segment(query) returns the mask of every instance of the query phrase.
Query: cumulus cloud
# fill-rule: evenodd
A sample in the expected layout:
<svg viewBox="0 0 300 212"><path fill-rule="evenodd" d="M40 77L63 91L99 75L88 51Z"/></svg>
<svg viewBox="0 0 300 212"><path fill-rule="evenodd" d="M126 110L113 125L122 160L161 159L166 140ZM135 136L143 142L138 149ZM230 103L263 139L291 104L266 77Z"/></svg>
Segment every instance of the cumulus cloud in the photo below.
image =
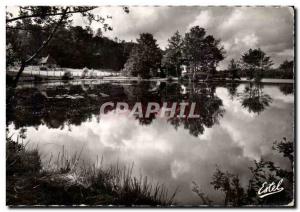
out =
<svg viewBox="0 0 300 212"><path fill-rule="evenodd" d="M93 12L104 17L111 16L113 18L106 21L113 27L113 31L104 32L104 35L113 38L117 37L129 41L135 41L139 34L145 32L149 32L153 34L161 48L165 48L169 37L177 30L183 35L193 26L198 25L205 28L208 34L212 34L216 39L221 39L221 43L226 51L226 59L220 63L218 69L226 68L229 62L232 58L237 59L250 48L260 48L268 54L273 60L274 66L278 66L282 62L287 59L292 60L294 56L294 10L290 7L250 7L198 6L134 6L130 7L130 13L126 14L121 7L113 6L98 7ZM80 16L74 16L73 25L88 25ZM95 23L91 25L94 30L101 27L100 23ZM16 13L16 7L10 7L6 10Z"/></svg>
<svg viewBox="0 0 300 212"><path fill-rule="evenodd" d="M220 69L226 68L227 64L232 58L237 59L250 48L260 48L272 57L275 66L278 66L283 60L287 59L292 60L294 56L293 46L294 34L293 22L294 20L294 13L292 9L288 7L187 7L183 6L177 7L130 7L130 14L125 14L120 7L101 7L94 12L114 16L109 22L114 29L112 32L106 32L105 35L112 38L117 37L128 41L136 39L140 33L145 32L153 33L161 48L165 48L169 37L177 30L183 35L193 26L198 25L206 29L208 34L212 34L216 39L221 39L221 43L226 51L226 59L217 67ZM74 24L82 24L78 18ZM96 23L93 27L100 27Z"/></svg>

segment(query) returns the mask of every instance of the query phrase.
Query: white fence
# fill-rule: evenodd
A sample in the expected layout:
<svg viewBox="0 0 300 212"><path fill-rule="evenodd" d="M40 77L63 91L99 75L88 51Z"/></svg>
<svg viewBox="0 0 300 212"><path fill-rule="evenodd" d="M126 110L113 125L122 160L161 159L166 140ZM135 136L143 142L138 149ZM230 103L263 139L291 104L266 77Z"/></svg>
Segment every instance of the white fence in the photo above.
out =
<svg viewBox="0 0 300 212"><path fill-rule="evenodd" d="M29 66L24 69L23 74L34 76L43 76L62 77L66 71L69 71L72 75L74 77L79 77L79 79L82 75L82 69L61 68L55 68L48 70L40 70L40 67L38 66ZM85 75L88 76L97 77L114 76L118 76L121 74L117 72L115 72L104 70L89 70L89 73ZM18 72L18 69L13 69L15 68L11 69L8 71Z"/></svg>

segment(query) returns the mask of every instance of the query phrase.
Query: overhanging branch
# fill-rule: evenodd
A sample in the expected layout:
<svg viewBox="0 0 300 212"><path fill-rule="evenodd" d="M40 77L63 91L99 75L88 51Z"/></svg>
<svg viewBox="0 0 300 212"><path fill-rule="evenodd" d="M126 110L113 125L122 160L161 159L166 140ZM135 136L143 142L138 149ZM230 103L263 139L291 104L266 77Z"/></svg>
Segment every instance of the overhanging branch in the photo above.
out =
<svg viewBox="0 0 300 212"><path fill-rule="evenodd" d="M49 16L47 17L52 16L57 16L65 14L63 13L65 12L61 12L59 13L53 13L43 14L39 14L25 15L9 19L6 20L6 23L8 23L19 20L29 18L37 18L42 16L44 17ZM94 8L90 8L81 10L75 10L67 12L65 15L67 14L84 13L92 10L96 8L97 7L92 7Z"/></svg>

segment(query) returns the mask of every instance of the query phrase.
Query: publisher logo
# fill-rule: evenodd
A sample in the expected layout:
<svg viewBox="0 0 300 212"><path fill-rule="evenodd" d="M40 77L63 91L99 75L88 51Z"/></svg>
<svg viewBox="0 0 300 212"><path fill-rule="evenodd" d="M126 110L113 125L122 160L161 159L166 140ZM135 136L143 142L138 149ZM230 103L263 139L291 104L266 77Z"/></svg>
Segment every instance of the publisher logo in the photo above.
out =
<svg viewBox="0 0 300 212"><path fill-rule="evenodd" d="M257 194L258 192L258 196L259 198L263 198L265 197L273 194L278 193L284 190L284 188L280 186L282 185L283 179L281 179L277 184L274 182L273 182L269 184L266 182L263 183L261 187L258 191Z"/></svg>

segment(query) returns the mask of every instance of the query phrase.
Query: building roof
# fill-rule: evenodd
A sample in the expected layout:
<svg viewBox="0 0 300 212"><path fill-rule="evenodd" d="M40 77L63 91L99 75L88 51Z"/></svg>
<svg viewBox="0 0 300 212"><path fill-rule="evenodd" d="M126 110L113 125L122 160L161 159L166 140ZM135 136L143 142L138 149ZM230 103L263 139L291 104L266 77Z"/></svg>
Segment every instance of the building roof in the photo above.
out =
<svg viewBox="0 0 300 212"><path fill-rule="evenodd" d="M51 64L55 64L56 63L54 59L51 57L50 56L50 55L45 56L47 57L42 57L39 62L41 64L48 64L46 63Z"/></svg>

